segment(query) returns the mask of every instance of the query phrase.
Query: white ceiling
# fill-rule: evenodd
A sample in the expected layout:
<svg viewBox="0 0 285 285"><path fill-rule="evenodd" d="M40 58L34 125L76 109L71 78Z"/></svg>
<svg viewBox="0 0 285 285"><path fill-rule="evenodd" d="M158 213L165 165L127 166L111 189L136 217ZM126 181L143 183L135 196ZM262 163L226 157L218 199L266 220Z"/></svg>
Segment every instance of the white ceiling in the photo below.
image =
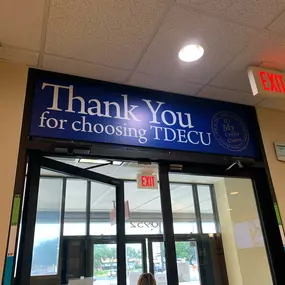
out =
<svg viewBox="0 0 285 285"><path fill-rule="evenodd" d="M25 63L31 66L54 71L109 81L195 96L285 110L285 99L265 99L252 96L246 70L249 65L268 66L281 70L285 70L285 0L134 0L104 0L100 1L84 0L0 0L0 58ZM180 62L177 55L181 47L192 42L201 43L205 49L205 56L197 62L188 64Z"/></svg>

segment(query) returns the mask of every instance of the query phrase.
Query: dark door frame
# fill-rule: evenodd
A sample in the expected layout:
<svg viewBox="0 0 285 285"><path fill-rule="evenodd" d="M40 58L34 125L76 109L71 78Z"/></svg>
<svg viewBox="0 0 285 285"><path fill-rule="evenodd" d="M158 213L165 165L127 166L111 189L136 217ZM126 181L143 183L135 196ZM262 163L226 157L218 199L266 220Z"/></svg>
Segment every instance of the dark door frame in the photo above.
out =
<svg viewBox="0 0 285 285"><path fill-rule="evenodd" d="M29 164L24 202L24 208L22 220L22 227L19 244L18 263L15 280L15 284L20 285L25 285L30 284L30 275L32 263L32 259L34 235L36 221L37 203L39 187L40 173L41 168L83 178L89 181L99 182L111 185L116 187L116 224L117 234L116 238L117 246L117 258L121 261L118 267L117 276L118 280L126 280L126 259L124 245L125 245L124 196L124 184L121 180L70 165L44 157L41 152L34 152L29 154Z"/></svg>

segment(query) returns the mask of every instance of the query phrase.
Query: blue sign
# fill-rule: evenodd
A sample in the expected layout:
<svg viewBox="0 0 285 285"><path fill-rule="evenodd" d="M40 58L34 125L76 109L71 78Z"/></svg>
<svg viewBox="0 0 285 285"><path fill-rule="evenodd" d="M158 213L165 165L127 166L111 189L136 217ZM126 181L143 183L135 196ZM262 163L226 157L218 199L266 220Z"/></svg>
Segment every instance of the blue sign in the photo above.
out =
<svg viewBox="0 0 285 285"><path fill-rule="evenodd" d="M257 156L254 136L256 124L255 110L251 107L191 97L103 82L56 75L49 73L40 74L34 78L34 96L30 132L30 136L93 142L126 145L174 150L221 154L249 157Z"/></svg>

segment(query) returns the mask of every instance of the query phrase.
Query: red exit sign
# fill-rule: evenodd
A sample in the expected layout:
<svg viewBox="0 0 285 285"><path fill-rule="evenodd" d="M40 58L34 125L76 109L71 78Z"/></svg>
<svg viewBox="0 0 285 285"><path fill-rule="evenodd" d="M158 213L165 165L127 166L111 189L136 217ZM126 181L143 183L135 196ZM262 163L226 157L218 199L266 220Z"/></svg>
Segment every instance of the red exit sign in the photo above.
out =
<svg viewBox="0 0 285 285"><path fill-rule="evenodd" d="M248 74L251 87L254 96L259 95L268 97L277 96L282 98L283 96L285 99L285 74L283 73L268 69L261 68L255 67L250 67L248 70Z"/></svg>
<svg viewBox="0 0 285 285"><path fill-rule="evenodd" d="M158 187L157 176L155 175L142 174L138 174L137 177L137 185L138 189L158 189Z"/></svg>

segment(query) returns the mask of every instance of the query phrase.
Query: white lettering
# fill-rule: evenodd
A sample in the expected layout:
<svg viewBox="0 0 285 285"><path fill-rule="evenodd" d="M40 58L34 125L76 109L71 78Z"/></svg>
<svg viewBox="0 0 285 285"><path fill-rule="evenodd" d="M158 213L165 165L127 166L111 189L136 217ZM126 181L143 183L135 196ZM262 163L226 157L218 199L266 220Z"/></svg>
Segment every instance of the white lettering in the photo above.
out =
<svg viewBox="0 0 285 285"><path fill-rule="evenodd" d="M148 122L150 123L159 124L161 123L157 121L157 113L160 108L163 104L166 104L163 102L158 102L158 101L156 102L158 105L156 109L153 108L151 104L151 100L141 99L146 102L152 114L152 121Z"/></svg>
<svg viewBox="0 0 285 285"><path fill-rule="evenodd" d="M186 131L181 129L177 129L178 133L178 142L183 143L187 143L186 135ZM184 140L184 141L182 140L183 138Z"/></svg>
<svg viewBox="0 0 285 285"><path fill-rule="evenodd" d="M150 126L151 131L153 128L155 132L155 135L154 140L160 140L158 133L158 130L162 130L162 127L152 126Z"/></svg>
<svg viewBox="0 0 285 285"><path fill-rule="evenodd" d="M58 124L58 123L57 119L53 118L49 118L48 120L47 118L47 127L53 129L53 128L57 128Z"/></svg>
<svg viewBox="0 0 285 285"><path fill-rule="evenodd" d="M185 115L187 119L187 123L185 124L183 123L182 114L181 112L175 112L178 114L178 118L180 126L184 128L193 128L194 126L192 124L191 115L188 113L184 113L184 115Z"/></svg>
<svg viewBox="0 0 285 285"><path fill-rule="evenodd" d="M40 117L40 123L39 127L44 128L45 127L44 124L44 120L46 120L45 114L47 114L47 115L51 113L48 111L46 111L42 113Z"/></svg>
<svg viewBox="0 0 285 285"><path fill-rule="evenodd" d="M66 112L75 113L75 111L73 109L73 104L75 100L78 100L80 104L80 111L77 113L82 114L88 114L85 111L85 101L82 97L78 96L74 97L73 87L74 86L70 85L69 92L68 109L67 108Z"/></svg>
<svg viewBox="0 0 285 285"><path fill-rule="evenodd" d="M161 116L163 123L169 126L171 126L175 125L175 124L177 120L175 113L169 110L166 110L162 112ZM169 115L170 113L170 115L172 118L172 122L167 122L166 117L167 112Z"/></svg>
<svg viewBox="0 0 285 285"><path fill-rule="evenodd" d="M75 124L77 124L81 125L81 122L79 121L74 121L72 124L72 129L75 131L81 131L80 126L78 130L78 128L76 128Z"/></svg>
<svg viewBox="0 0 285 285"><path fill-rule="evenodd" d="M69 91L69 95L72 91L73 93L73 87L72 85L68 86L57 85L53 84L43 83L42 85L42 89L45 89L46 86L50 86L54 88L53 95L53 100L52 107L47 108L47 109L52 110L58 111L62 111L62 109L60 109L58 105L59 93L59 88L66 89L70 90Z"/></svg>
<svg viewBox="0 0 285 285"><path fill-rule="evenodd" d="M174 141L176 138L176 134L174 130L170 128L164 128L164 130L165 136L164 141ZM169 137L169 132L173 133L172 134L172 138Z"/></svg>
<svg viewBox="0 0 285 285"><path fill-rule="evenodd" d="M101 113L101 104L99 100L95 99L91 99L88 101L88 105L89 104L93 102L97 103L96 104L96 106L93 106L92 108L92 106L88 108L87 112L89 113L87 114L93 115L97 115L99 117L105 116ZM94 109L95 111L92 110Z"/></svg>
<svg viewBox="0 0 285 285"><path fill-rule="evenodd" d="M112 102L106 101L102 103L106 104L105 105L105 117L107 117L111 118L112 116L110 114L110 106L114 106L116 109L116 116L113 117L119 119L123 119L125 118L121 118L120 113L121 112L119 104L116 102Z"/></svg>
<svg viewBox="0 0 285 285"><path fill-rule="evenodd" d="M199 144L199 140L195 141L192 140L191 135L193 134L198 135L198 132L196 131L190 131L189 133L188 131L187 137L189 142L191 142L193 144Z"/></svg>
<svg viewBox="0 0 285 285"><path fill-rule="evenodd" d="M212 133L206 133L208 137L208 142L206 143L205 141L204 143L203 132L199 132L200 136L200 141L201 139L202 144L207 146L211 144L211 136L210 138L211 134Z"/></svg>
<svg viewBox="0 0 285 285"><path fill-rule="evenodd" d="M141 121L133 114L133 110L139 107L136 105L131 105L131 109L129 111L128 100L128 96L126 95L122 95L122 96L124 99L124 119L129 120L130 120L129 116L130 116L136 121Z"/></svg>

